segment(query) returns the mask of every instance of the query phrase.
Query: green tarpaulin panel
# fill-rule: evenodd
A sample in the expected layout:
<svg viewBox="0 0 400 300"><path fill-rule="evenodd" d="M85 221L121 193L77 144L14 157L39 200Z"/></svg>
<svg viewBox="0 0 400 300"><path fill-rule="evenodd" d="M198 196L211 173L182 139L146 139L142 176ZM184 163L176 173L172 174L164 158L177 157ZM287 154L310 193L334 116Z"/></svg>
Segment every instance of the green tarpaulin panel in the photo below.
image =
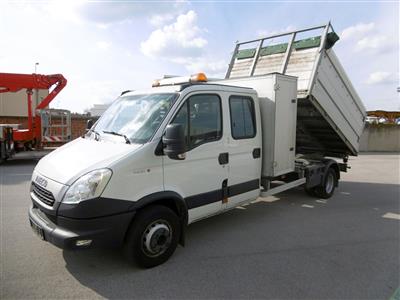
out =
<svg viewBox="0 0 400 300"><path fill-rule="evenodd" d="M243 59L250 58L254 57L256 50L257 49L245 49L238 51L238 52L236 56L237 59Z"/></svg>
<svg viewBox="0 0 400 300"><path fill-rule="evenodd" d="M306 39L301 40L294 42L294 49L298 50L303 49L318 47L320 44L321 37L319 35L318 37L314 37Z"/></svg>
<svg viewBox="0 0 400 300"><path fill-rule="evenodd" d="M275 54L282 53L286 52L286 51L288 44L286 43L284 44L278 44L265 47L263 47L260 51L260 56L270 55Z"/></svg>
<svg viewBox="0 0 400 300"><path fill-rule="evenodd" d="M293 42L293 48L297 50L319 47L321 40L321 36L316 36L318 37L313 37ZM289 43L282 43L261 48L260 52L260 56L272 55L286 52ZM244 49L237 52L236 58L239 59L251 58L255 56L256 49ZM327 39L325 48L328 49L330 48L339 40L339 36L334 32L331 32L327 34Z"/></svg>

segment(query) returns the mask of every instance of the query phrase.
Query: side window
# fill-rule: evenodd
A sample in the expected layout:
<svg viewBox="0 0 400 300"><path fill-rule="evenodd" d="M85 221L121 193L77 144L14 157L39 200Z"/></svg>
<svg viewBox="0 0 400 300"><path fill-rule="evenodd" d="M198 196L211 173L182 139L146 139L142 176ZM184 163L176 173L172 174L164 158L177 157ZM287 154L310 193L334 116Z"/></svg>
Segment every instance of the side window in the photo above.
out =
<svg viewBox="0 0 400 300"><path fill-rule="evenodd" d="M184 125L186 136L188 136L187 142L188 150L192 149L201 144L218 140L222 137L222 124L221 101L217 95L207 94L203 94L201 95L196 95L189 97L174 118L172 123L178 123Z"/></svg>
<svg viewBox="0 0 400 300"><path fill-rule="evenodd" d="M193 148L200 144L217 140L221 138L222 134L221 102L219 97L215 95L196 95L188 98L189 104L190 119L189 132L190 139L189 143L190 147L188 148Z"/></svg>
<svg viewBox="0 0 400 300"><path fill-rule="evenodd" d="M231 127L232 137L235 139L243 139L252 138L256 135L255 120L254 103L252 99L248 97L240 96L231 96L229 100L230 109Z"/></svg>
<svg viewBox="0 0 400 300"><path fill-rule="evenodd" d="M187 108L188 106L186 101L175 116L172 122L170 123L177 124L183 124L186 140L188 143L188 112Z"/></svg>

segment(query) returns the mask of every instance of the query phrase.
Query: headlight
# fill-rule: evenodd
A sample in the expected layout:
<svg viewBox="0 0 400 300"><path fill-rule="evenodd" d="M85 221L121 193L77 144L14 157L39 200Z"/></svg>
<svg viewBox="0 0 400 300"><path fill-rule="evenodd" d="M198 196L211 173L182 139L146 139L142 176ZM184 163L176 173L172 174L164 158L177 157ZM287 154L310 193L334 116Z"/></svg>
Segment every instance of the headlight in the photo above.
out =
<svg viewBox="0 0 400 300"><path fill-rule="evenodd" d="M62 202L69 204L76 204L82 201L98 197L101 195L104 189L111 178L112 172L110 169L99 169L88 173L77 180L70 186L65 195Z"/></svg>

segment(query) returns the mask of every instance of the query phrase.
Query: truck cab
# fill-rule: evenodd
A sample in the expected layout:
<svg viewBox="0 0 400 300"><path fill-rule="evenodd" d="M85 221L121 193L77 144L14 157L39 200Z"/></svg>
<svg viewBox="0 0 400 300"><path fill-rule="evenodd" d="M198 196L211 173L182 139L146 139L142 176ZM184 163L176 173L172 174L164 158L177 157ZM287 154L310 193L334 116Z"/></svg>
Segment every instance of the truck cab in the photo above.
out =
<svg viewBox="0 0 400 300"><path fill-rule="evenodd" d="M129 92L119 97L85 135L47 155L36 166L32 178L30 221L42 238L62 248L79 248L114 245L121 246L126 242L138 214L152 206L176 215L179 225L174 228L174 222L158 224L160 228L149 235L146 239L153 240L159 235L166 240L172 235L171 230L182 232L167 243L183 242L183 232L188 224L219 213L259 196L261 167L262 132L258 96L254 89L208 83L193 77L181 84L158 86L148 90ZM182 153L173 153L178 139L181 144ZM155 248L144 243L144 253L151 253ZM168 141L169 131L174 137Z"/></svg>

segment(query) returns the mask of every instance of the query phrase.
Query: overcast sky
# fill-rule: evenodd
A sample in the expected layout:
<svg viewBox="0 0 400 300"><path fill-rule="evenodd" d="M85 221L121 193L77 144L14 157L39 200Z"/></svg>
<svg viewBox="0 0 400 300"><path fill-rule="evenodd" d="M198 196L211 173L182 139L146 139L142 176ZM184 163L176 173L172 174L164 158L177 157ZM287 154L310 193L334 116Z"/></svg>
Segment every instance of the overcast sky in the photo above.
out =
<svg viewBox="0 0 400 300"><path fill-rule="evenodd" d="M396 90L399 85L399 5L397 1L375 2L306 1L266 2L256 1L222 2L200 1L79 1L13 1L1 0L0 5L0 72L23 73L33 73L35 62L39 62L38 73L45 74L62 73L69 82L51 106L81 112L96 103L106 103L112 101L124 90L150 87L153 80L165 74L185 75L204 70L209 76L224 76L235 41L256 38L266 34L321 24L331 20L334 28L341 38L334 49L368 110L377 109L400 110L399 95Z"/></svg>

